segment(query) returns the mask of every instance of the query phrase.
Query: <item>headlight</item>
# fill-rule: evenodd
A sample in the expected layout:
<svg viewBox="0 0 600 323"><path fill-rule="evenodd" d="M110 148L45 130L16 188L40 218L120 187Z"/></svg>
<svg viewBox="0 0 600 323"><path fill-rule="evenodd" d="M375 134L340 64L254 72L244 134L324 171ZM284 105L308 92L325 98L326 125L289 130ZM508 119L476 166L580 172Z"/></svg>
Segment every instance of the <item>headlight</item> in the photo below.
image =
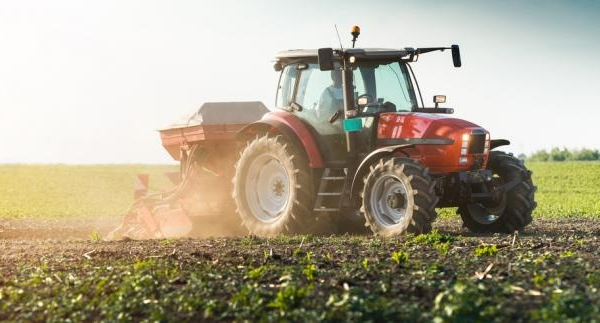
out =
<svg viewBox="0 0 600 323"><path fill-rule="evenodd" d="M434 103L445 103L446 101L446 96L444 95L435 95L433 99Z"/></svg>

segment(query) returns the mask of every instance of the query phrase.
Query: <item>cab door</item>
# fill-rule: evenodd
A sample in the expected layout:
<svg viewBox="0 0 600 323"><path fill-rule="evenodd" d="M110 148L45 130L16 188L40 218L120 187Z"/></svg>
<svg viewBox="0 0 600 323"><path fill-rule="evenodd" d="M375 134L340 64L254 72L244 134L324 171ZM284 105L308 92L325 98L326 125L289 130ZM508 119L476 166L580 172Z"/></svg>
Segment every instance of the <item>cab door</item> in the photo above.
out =
<svg viewBox="0 0 600 323"><path fill-rule="evenodd" d="M345 137L343 130L343 92L341 82L341 71L339 66L335 66L334 71L320 71L318 64L310 63L312 64L297 64L297 86L293 101L298 108L293 112L307 124L312 131L320 148L323 158L326 163L345 163L347 160L347 153ZM338 117L330 123L330 119L338 112Z"/></svg>

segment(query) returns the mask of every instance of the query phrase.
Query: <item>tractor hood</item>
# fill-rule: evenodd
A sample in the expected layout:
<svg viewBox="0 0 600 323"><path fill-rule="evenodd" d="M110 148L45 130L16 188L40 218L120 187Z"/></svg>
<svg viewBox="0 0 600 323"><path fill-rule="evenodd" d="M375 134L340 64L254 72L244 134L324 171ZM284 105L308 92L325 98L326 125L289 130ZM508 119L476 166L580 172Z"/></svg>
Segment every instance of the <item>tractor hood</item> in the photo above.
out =
<svg viewBox="0 0 600 323"><path fill-rule="evenodd" d="M429 167L433 172L447 172L471 169L476 162L481 168L486 164L489 151L489 134L484 128L468 121L439 114L421 113L410 112L412 113L381 113L377 132L378 142L383 146L388 145L396 139L450 139L453 143L446 145L417 145L411 155ZM462 140L464 134L468 135L466 140Z"/></svg>
<svg viewBox="0 0 600 323"><path fill-rule="evenodd" d="M468 121L443 115L424 113L384 113L380 115L380 120L378 130L378 139L408 138L440 138L456 140L458 136L462 135L462 132L474 129L484 129L481 127Z"/></svg>

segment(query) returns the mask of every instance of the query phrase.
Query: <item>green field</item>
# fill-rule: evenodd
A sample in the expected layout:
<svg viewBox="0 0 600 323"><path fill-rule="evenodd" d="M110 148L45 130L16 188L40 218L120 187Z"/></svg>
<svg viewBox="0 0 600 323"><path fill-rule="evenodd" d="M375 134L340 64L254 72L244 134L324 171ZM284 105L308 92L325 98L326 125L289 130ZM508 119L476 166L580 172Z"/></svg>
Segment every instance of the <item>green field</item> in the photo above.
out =
<svg viewBox="0 0 600 323"><path fill-rule="evenodd" d="M533 171L533 180L538 189L536 195L536 199L538 206L534 213L534 216L552 217L600 217L600 162L533 162L525 164Z"/></svg>
<svg viewBox="0 0 600 323"><path fill-rule="evenodd" d="M133 201L133 183L137 173L150 173L150 188L155 190L169 188L170 183L163 173L177 171L179 167L173 166L121 165L93 165L87 166L51 165L1 165L0 170L0 218L64 218L87 217L113 217L122 215Z"/></svg>
<svg viewBox="0 0 600 323"><path fill-rule="evenodd" d="M63 218L86 217L114 217L123 213L132 201L133 181L136 173L147 173L151 174L150 187L156 189L164 189L170 185L162 173L177 170L177 166L115 165L73 166L57 165L2 165L0 172L0 218ZM526 165L534 172L534 182L538 188L536 198L538 205L533 216L540 217L600 217L600 162L531 162ZM441 214L452 217L452 212L446 211Z"/></svg>

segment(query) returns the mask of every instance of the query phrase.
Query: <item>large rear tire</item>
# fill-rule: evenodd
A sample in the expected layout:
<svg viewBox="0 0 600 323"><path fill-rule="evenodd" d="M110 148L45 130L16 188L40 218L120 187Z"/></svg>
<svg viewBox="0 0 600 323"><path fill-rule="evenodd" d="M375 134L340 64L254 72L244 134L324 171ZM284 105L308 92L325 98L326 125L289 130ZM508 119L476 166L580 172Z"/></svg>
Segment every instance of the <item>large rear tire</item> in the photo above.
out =
<svg viewBox="0 0 600 323"><path fill-rule="evenodd" d="M244 226L253 234L260 236L271 236L290 233L304 233L309 229L313 220L310 210L314 202L313 187L307 161L303 154L291 143L286 143L281 136L274 136L264 135L249 142L243 150L237 163L233 183L233 195L237 208L237 212L241 219Z"/></svg>
<svg viewBox="0 0 600 323"><path fill-rule="evenodd" d="M435 183L429 175L428 169L414 160L407 158L391 158L386 161L380 160L378 164L372 167L369 173L365 178L362 194L362 206L360 210L365 217L367 226L369 226L374 234L384 236L400 235L408 231L417 234L426 233L431 230L431 225L437 216L435 208L439 199L435 193Z"/></svg>
<svg viewBox="0 0 600 323"><path fill-rule="evenodd" d="M525 179L513 189L503 194L500 200L495 203L485 205L481 203L463 203L459 206L458 211L463 221L463 226L476 233L511 233L515 231L521 231L526 226L532 222L532 213L537 205L534 198L535 191L536 189L530 177ZM512 155L499 151L492 151L489 156L488 167L493 173L493 180L500 185L508 182L516 178L523 178L524 174L529 173L523 162Z"/></svg>

